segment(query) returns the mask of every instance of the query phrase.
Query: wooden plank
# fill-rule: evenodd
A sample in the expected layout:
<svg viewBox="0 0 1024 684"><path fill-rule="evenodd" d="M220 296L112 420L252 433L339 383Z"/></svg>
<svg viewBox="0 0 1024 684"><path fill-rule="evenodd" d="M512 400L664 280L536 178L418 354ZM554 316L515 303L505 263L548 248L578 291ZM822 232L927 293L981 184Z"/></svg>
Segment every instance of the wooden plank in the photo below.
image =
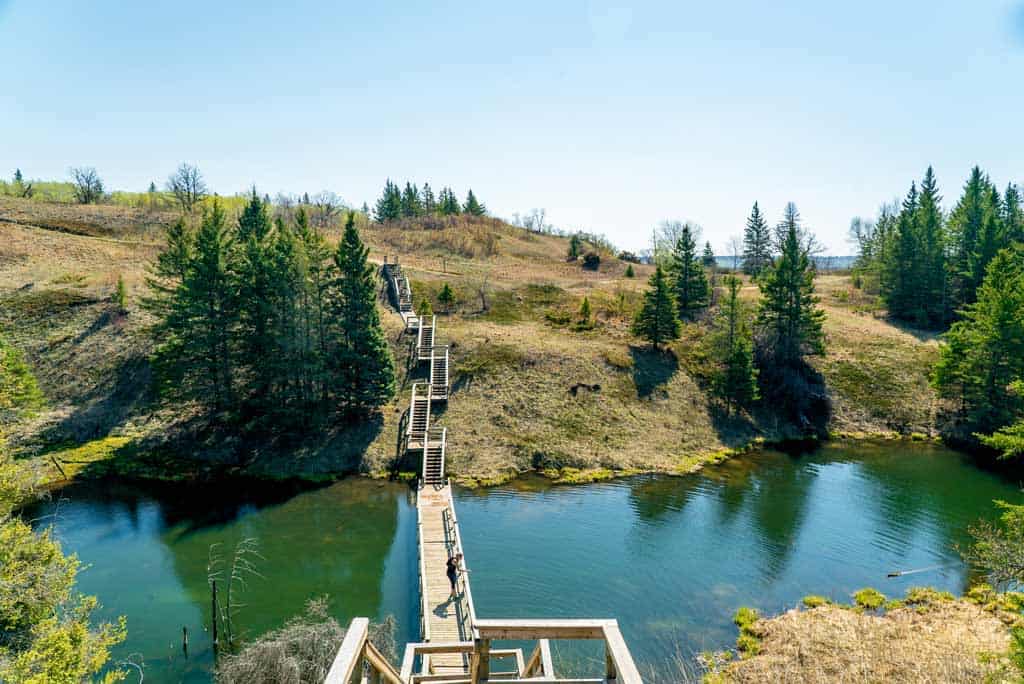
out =
<svg viewBox="0 0 1024 684"><path fill-rule="evenodd" d="M374 681L379 682L381 677L390 684L405 684L400 677L399 673L395 671L393 666L387 660L368 639L364 646L364 656L375 672L377 676L374 677Z"/></svg>
<svg viewBox="0 0 1024 684"><path fill-rule="evenodd" d="M369 622L368 618L354 618L350 623L342 644L326 677L324 684L349 684L356 669L362 658L363 647L367 640Z"/></svg>
<svg viewBox="0 0 1024 684"><path fill-rule="evenodd" d="M603 639L605 627L616 624L614 620L594 619L525 619L503 620L486 619L476 621L474 626L482 638L501 640L573 639Z"/></svg>
<svg viewBox="0 0 1024 684"><path fill-rule="evenodd" d="M544 676L553 678L555 676L549 640L547 639L540 639L538 646L541 654L543 673Z"/></svg>
<svg viewBox="0 0 1024 684"><path fill-rule="evenodd" d="M606 651L615 671L608 673L609 678L614 677L619 684L642 684L642 680L617 623L607 626L605 631Z"/></svg>

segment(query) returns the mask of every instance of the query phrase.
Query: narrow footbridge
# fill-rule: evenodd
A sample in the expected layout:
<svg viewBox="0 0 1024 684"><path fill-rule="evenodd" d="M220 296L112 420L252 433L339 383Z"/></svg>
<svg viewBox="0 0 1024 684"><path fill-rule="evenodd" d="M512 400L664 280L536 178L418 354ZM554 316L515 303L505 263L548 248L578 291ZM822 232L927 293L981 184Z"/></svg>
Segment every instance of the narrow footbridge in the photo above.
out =
<svg viewBox="0 0 1024 684"><path fill-rule="evenodd" d="M410 684L437 682L452 684L476 684L487 682L546 684L641 684L642 680L615 619L480 619L476 616L468 567L445 465L447 428L432 425L432 408L436 403L449 401L449 347L437 344L436 316L419 316L414 313L410 283L397 259L386 260L381 269L391 303L404 321L406 335L415 335L414 362L428 364L429 381L413 383L403 439L407 457L421 459L417 499L421 641L405 645L401 668L396 670L368 639L369 619L353 618L325 681L329 684L371 683ZM553 640L595 640L605 642L605 664L593 677L560 677L556 673L550 647ZM449 559L462 554L454 595L446 572ZM498 648L499 642L533 642L529 653L518 647Z"/></svg>

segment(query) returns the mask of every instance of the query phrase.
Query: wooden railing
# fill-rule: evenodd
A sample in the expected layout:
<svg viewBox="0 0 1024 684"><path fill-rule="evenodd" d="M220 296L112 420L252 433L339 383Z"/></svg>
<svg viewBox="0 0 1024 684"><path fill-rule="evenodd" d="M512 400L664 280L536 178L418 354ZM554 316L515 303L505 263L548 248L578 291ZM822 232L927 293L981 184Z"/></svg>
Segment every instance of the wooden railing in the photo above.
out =
<svg viewBox="0 0 1024 684"><path fill-rule="evenodd" d="M426 589L426 571L425 560L424 537L422 515L422 510L417 506L417 525L419 564L419 583L421 599L420 604L420 635L424 641L430 641L429 610L429 599Z"/></svg>
<svg viewBox="0 0 1024 684"><path fill-rule="evenodd" d="M364 681L385 682L389 684L407 684L408 680L403 680L400 674L368 639L369 622L367 618L356 617L350 623L342 644L326 677L325 684L349 684L358 670Z"/></svg>
<svg viewBox="0 0 1024 684"><path fill-rule="evenodd" d="M467 638L473 633L476 621L475 605L473 599L471 585L468 578L469 571L464 550L450 487L448 491L448 505L444 512L445 523L447 527L447 533L451 540L451 554L462 554L462 564L463 572L460 572L457 582L457 588L461 589L464 606L457 616L459 620L460 633Z"/></svg>

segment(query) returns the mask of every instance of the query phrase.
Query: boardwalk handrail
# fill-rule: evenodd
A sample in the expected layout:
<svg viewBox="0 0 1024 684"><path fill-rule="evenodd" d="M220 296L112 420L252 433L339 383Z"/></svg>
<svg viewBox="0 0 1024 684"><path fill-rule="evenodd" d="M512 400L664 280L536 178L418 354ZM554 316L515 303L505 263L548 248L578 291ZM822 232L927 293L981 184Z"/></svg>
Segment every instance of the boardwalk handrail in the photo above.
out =
<svg viewBox="0 0 1024 684"><path fill-rule="evenodd" d="M420 633L424 641L430 641L429 612L429 598L426 591L422 590L426 583L426 573L422 511L418 506L417 508L417 524L420 585L421 589L420 614Z"/></svg>
<svg viewBox="0 0 1024 684"><path fill-rule="evenodd" d="M468 618L468 629L463 634L467 638L475 634L476 615L471 586L467 576L469 572L463 547L461 537L450 488L447 493L448 497L448 505L444 512L445 520L448 525L453 541L453 550L455 554L462 554L462 567L464 572L459 573L459 580L462 585L463 593L468 609L466 617Z"/></svg>
<svg viewBox="0 0 1024 684"><path fill-rule="evenodd" d="M369 619L362 617L352 619L341 646L325 679L325 684L349 684L357 670L365 667L369 669L375 681L385 681L389 684L406 684L399 673L368 639Z"/></svg>

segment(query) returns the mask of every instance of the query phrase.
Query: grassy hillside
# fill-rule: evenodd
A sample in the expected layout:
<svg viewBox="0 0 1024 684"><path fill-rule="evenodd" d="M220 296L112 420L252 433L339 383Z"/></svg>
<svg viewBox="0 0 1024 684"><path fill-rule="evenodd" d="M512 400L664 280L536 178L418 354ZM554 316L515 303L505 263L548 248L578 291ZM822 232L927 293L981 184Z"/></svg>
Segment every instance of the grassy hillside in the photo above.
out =
<svg viewBox="0 0 1024 684"><path fill-rule="evenodd" d="M729 449L741 448L757 438L776 439L792 435L792 428L765 407L750 415L726 418L707 394L703 326L689 324L669 355L652 354L629 333L629 325L650 270L635 265L636 278L625 278L625 265L605 254L598 272L565 261L566 239L532 234L494 219L453 218L402 226L361 225L373 260L398 257L411 275L416 298L429 297L440 312L436 294L446 282L458 298L452 314L439 316L438 340L451 345L455 370L453 398L434 420L449 428L451 473L464 481L494 481L531 468L568 480L639 470L687 471ZM156 409L149 394L147 315L137 304L145 291L145 268L159 249L162 228L177 217L172 213L112 206L84 207L0 198L0 333L21 351L38 378L48 406L11 437L22 454L43 453L78 462L122 456L135 467L140 456L167 452L167 445L189 435L188 460L176 467L189 474L202 463L231 464L234 445L194 423L195 412L188 405ZM828 354L814 362L826 379L833 405L833 433L931 433L935 400L926 378L938 345L933 337L890 325L871 300L861 299L844 275L820 276L817 286L827 313ZM276 475L332 473L349 468L381 473L392 467L398 441L397 426L417 371L403 363L411 340L401 334L398 317L389 311L382 316L400 368L401 391L377 423L310 436L302 445L266 445L245 454L253 469ZM589 299L598 320L593 330L575 331L573 321L584 295ZM129 313L121 316L108 301L120 274L129 288ZM757 288L747 283L743 296L757 298Z"/></svg>

